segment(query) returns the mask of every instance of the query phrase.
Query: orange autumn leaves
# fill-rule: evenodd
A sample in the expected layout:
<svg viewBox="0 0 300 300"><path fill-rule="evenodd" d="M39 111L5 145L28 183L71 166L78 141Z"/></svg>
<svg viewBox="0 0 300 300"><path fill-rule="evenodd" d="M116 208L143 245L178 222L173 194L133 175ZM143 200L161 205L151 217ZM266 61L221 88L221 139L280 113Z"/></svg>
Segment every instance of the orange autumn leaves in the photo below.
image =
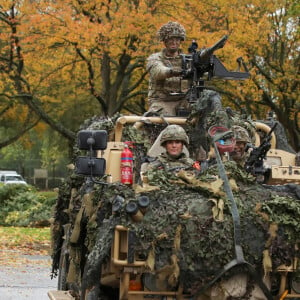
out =
<svg viewBox="0 0 300 300"><path fill-rule="evenodd" d="M255 117L262 118L269 109L275 110L285 127L295 132L295 127L299 98L297 87L296 44L290 42L299 39L299 29L297 23L294 31L286 32L292 21L295 1L248 1L244 0L236 1L212 0L208 2L196 0L184 1L175 0L101 1L15 1L14 19L11 15L0 19L3 30L1 36L3 42L0 46L1 55L12 53L10 64L2 60L5 66L0 73L1 79L0 88L5 96L0 103L0 112L14 100L14 106L9 109L10 114L2 114L10 119L24 117L29 108L56 131L62 127L52 125L58 123L73 131L84 119L95 114L105 114L110 116L119 111L128 112L139 114L144 113L141 103L146 102L147 86L147 76L145 72L145 58L154 51L158 50L163 46L156 40L156 30L164 23L170 20L176 20L183 24L187 31L187 41L182 45L185 51L192 39L196 39L200 47L212 45L225 34L230 34L229 39L225 47L217 53L230 71L236 69L236 58L242 55L251 72L251 79L246 82L234 82L214 83L223 94L224 103L239 109L244 108ZM281 34L280 42L288 51L279 53L279 48L270 43L274 34ZM28 94L34 97L33 102L23 101L20 95ZM13 36L18 38L20 49L10 42ZM9 11L10 6L0 8L1 12ZM14 33L9 22L17 25Z"/></svg>

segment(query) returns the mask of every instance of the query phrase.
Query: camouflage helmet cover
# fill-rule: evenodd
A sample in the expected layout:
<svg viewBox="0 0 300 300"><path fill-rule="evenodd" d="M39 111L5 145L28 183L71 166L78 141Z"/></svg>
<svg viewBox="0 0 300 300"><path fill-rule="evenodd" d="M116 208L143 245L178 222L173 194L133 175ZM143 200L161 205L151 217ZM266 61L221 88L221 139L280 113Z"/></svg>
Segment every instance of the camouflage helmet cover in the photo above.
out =
<svg viewBox="0 0 300 300"><path fill-rule="evenodd" d="M171 22L171 21L161 26L157 33L158 36L160 41L165 41L170 38L173 37L178 37L182 39L180 40L185 40L186 34L186 32L183 26L177 22Z"/></svg>
<svg viewBox="0 0 300 300"><path fill-rule="evenodd" d="M240 142L251 143L251 141L248 133L246 129L240 126L236 125L235 125L231 127L232 132L233 130L234 136L237 142Z"/></svg>
<svg viewBox="0 0 300 300"><path fill-rule="evenodd" d="M164 146L165 142L174 140L178 141L182 141L185 145L188 145L189 143L189 139L185 131L181 126L177 125L170 125L164 129L161 136L160 142L161 146Z"/></svg>

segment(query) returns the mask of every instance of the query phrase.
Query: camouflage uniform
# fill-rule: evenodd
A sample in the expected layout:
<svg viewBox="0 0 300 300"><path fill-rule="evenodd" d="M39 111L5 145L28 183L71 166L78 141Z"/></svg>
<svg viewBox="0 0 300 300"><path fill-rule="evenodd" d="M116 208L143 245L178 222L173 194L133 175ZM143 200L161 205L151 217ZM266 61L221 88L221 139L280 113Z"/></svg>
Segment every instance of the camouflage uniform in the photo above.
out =
<svg viewBox="0 0 300 300"><path fill-rule="evenodd" d="M188 81L181 79L180 75L182 67L181 49L176 57L168 57L166 54L166 48L161 51L153 54L147 59L147 70L150 74L148 95L148 100L150 105L149 112L158 112L165 115L176 115L176 107L187 107L188 103L185 99L185 96L183 92L186 92L188 87ZM178 22L169 22L161 27L158 34L161 41L165 41L169 38L174 37L178 37L184 40L185 38L185 30Z"/></svg>
<svg viewBox="0 0 300 300"><path fill-rule="evenodd" d="M188 157L187 157L185 153L181 153L181 155L177 158L172 157L166 153L162 153L152 162L148 165L148 170L155 169L163 169L167 171L172 171L172 170L176 171L177 169L186 168L192 168L194 163L194 160Z"/></svg>
<svg viewBox="0 0 300 300"><path fill-rule="evenodd" d="M170 156L167 152L163 152L165 153L160 154L157 158L148 165L147 170L156 169L172 170L176 171L179 168L193 168L194 160L190 158L183 152L177 157ZM183 128L177 125L169 125L162 133L160 141L161 146L164 146L167 141L181 141L186 146L188 145L189 141L188 137L186 133Z"/></svg>

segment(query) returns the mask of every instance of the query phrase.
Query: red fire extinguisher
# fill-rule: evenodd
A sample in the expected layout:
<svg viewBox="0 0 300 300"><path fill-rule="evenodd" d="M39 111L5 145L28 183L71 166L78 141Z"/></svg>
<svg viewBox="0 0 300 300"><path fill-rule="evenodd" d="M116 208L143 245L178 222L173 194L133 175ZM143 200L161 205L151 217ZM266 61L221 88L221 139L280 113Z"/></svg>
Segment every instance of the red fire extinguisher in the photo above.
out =
<svg viewBox="0 0 300 300"><path fill-rule="evenodd" d="M124 148L124 149L121 154L121 183L129 185L132 185L133 183L133 156L132 152L129 148L128 144L126 142Z"/></svg>

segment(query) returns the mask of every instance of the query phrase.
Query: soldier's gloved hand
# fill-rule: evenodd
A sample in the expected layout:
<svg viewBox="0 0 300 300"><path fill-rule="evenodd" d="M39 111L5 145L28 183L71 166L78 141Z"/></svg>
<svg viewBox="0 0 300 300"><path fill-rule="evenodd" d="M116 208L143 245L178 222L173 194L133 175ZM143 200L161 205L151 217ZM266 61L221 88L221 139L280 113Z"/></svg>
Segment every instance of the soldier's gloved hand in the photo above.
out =
<svg viewBox="0 0 300 300"><path fill-rule="evenodd" d="M186 70L182 70L182 75L183 79L187 79L192 78L192 70L190 69Z"/></svg>
<svg viewBox="0 0 300 300"><path fill-rule="evenodd" d="M183 75L183 70L181 69L171 68L170 71L170 77L178 77Z"/></svg>

